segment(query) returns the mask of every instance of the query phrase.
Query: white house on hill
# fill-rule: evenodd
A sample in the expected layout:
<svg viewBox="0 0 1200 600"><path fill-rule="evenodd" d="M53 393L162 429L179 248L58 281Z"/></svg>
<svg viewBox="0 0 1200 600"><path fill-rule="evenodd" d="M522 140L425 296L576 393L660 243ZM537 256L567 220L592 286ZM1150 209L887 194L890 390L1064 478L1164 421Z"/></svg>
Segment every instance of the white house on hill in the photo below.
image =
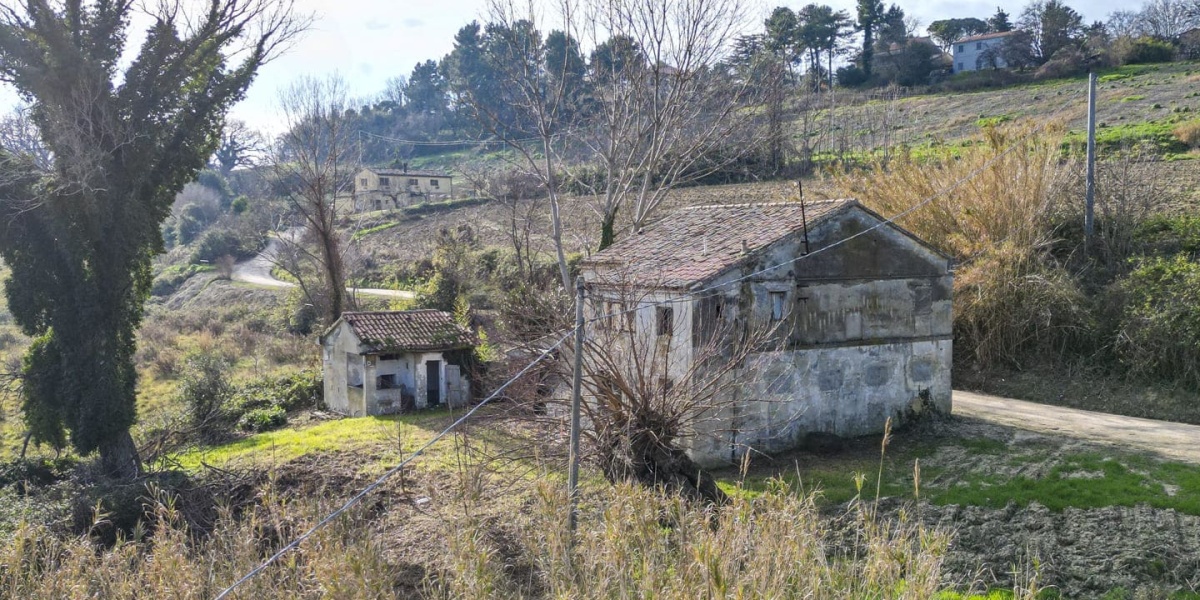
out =
<svg viewBox="0 0 1200 600"><path fill-rule="evenodd" d="M956 73L994 68L1006 68L1008 64L1004 61L1002 49L1008 38L1015 33L1010 31L984 34L964 38L957 41L953 46L953 72Z"/></svg>
<svg viewBox="0 0 1200 600"><path fill-rule="evenodd" d="M463 371L470 359L476 340L473 333L459 325L451 314L435 310L345 312L321 337L325 402L332 411L351 416L379 415L447 404L458 407L470 401L471 391L468 374Z"/></svg>

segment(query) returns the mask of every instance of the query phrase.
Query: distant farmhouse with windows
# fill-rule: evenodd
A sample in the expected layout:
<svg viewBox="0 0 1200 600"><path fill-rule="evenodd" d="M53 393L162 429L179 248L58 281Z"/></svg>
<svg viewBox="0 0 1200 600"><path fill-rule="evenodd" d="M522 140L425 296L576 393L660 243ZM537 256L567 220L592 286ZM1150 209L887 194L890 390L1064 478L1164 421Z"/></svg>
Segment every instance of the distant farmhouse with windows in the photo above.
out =
<svg viewBox="0 0 1200 600"><path fill-rule="evenodd" d="M953 46L953 73L958 73L993 68L1006 68L1007 64L1004 60L1002 50L1005 43L1015 32L1007 31L971 36L956 41Z"/></svg>
<svg viewBox="0 0 1200 600"><path fill-rule="evenodd" d="M353 202L355 211L381 210L387 208L401 208L419 202L451 198L454 192L452 176L444 172L417 170L409 170L406 165L400 169L365 168L355 175Z"/></svg>

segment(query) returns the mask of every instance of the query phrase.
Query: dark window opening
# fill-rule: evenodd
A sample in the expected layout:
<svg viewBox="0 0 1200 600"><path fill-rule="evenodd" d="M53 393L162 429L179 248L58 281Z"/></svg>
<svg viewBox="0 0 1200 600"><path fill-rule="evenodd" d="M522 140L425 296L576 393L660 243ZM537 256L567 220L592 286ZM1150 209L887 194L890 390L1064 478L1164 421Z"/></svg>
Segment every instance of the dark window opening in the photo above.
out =
<svg viewBox="0 0 1200 600"><path fill-rule="evenodd" d="M782 320L786 313L786 292L770 292L769 295L771 303L771 319L774 321Z"/></svg>
<svg viewBox="0 0 1200 600"><path fill-rule="evenodd" d="M386 188L390 187L390 181L388 177L379 177L379 186L382 188Z"/></svg>
<svg viewBox="0 0 1200 600"><path fill-rule="evenodd" d="M439 181L436 179L431 179L430 182L430 186L434 188L438 188L439 186Z"/></svg>
<svg viewBox="0 0 1200 600"><path fill-rule="evenodd" d="M400 354L383 354L379 356L379 361L393 361L402 359Z"/></svg>
<svg viewBox="0 0 1200 600"><path fill-rule="evenodd" d="M408 179L408 185L411 186L418 186L419 184L418 180L416 179Z"/></svg>
<svg viewBox="0 0 1200 600"><path fill-rule="evenodd" d="M377 377L377 388L382 390L385 389L394 389L397 387L395 374L385 374Z"/></svg>
<svg viewBox="0 0 1200 600"><path fill-rule="evenodd" d="M657 320L656 334L659 336L668 336L673 335L674 320L673 319L673 307L658 307L656 312Z"/></svg>

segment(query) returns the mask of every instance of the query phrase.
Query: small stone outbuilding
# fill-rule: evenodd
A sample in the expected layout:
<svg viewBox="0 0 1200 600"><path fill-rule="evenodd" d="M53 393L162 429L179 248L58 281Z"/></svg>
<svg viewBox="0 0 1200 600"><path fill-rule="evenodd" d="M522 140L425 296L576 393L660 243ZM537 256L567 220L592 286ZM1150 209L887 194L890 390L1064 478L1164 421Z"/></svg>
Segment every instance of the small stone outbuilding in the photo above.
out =
<svg viewBox="0 0 1200 600"><path fill-rule="evenodd" d="M472 332L458 324L450 313L434 310L346 312L321 337L325 402L332 411L351 416L379 415L441 405L462 406L471 400L469 369L476 338Z"/></svg>
<svg viewBox="0 0 1200 600"><path fill-rule="evenodd" d="M854 436L880 432L889 417L901 421L921 411L951 412L952 264L946 255L852 199L801 204L797 202L690 207L679 210L639 233L630 234L581 264L593 314L632 310L619 324L628 337L655 349L641 354L665 362L659 372L671 389L706 358L697 355L710 337L720 326L743 336L752 329L771 332L772 339L746 356L731 374L737 380L713 404L713 412L683 437L692 459L708 467L737 461L747 451L773 453L797 447L812 433Z"/></svg>

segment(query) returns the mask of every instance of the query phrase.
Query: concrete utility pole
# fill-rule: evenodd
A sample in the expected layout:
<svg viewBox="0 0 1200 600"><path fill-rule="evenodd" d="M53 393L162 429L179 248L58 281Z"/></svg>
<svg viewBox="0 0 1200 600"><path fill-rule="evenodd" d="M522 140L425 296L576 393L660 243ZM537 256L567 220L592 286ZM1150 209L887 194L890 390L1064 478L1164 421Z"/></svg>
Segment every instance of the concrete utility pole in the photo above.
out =
<svg viewBox="0 0 1200 600"><path fill-rule="evenodd" d="M571 412L569 458L568 493L570 510L568 525L572 545L576 529L578 496L577 490L579 466L580 425L582 372L582 360L585 322L584 317L585 285L583 277L576 277L576 314Z"/></svg>
<svg viewBox="0 0 1200 600"><path fill-rule="evenodd" d="M1096 105L1096 91L1097 77L1095 73L1089 73L1087 131L1087 155L1086 190L1085 229L1085 248L1090 250L1094 231L1094 203L1095 181L1095 137Z"/></svg>

